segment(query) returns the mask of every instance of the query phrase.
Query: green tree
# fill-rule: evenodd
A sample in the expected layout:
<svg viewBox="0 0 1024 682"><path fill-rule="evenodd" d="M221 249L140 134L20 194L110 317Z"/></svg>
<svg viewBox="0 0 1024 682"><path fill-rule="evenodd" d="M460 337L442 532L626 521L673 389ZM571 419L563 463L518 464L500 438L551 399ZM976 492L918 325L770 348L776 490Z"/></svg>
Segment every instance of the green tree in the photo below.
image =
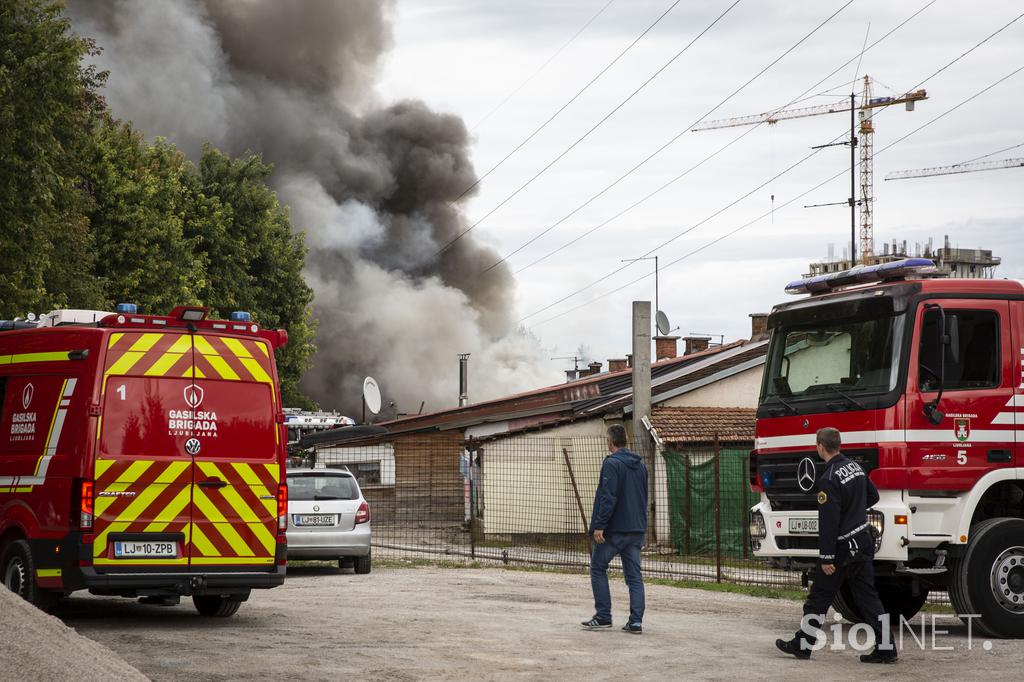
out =
<svg viewBox="0 0 1024 682"><path fill-rule="evenodd" d="M81 150L88 142L90 130L105 105L96 93L106 75L82 64L82 58L96 51L91 41L72 35L68 19L62 16L62 4L48 0L6 0L0 4L0 254L0 318L72 304L91 307L101 300L99 284L89 273L94 257L87 219L90 201L80 186Z"/></svg>
<svg viewBox="0 0 1024 682"><path fill-rule="evenodd" d="M292 230L288 214L266 182L273 168L251 152L236 160L209 146L204 149L197 176L192 177L192 209L186 222L186 235L195 241L205 261L205 284L199 295L218 315L225 316L234 310L248 310L264 328L286 328L289 334L289 343L276 354L285 403L289 406L314 407L313 403L299 391L298 381L311 364L315 327L311 320L310 306L313 294L302 275L306 250L303 233Z"/></svg>

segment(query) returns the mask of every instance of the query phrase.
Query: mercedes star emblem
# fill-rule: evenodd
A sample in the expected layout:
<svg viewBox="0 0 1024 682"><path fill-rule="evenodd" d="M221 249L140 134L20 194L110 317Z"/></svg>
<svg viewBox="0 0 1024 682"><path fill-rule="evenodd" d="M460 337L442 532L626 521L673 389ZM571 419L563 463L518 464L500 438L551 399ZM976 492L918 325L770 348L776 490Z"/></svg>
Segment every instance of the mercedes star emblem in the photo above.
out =
<svg viewBox="0 0 1024 682"><path fill-rule="evenodd" d="M806 457L799 462L797 469L797 481L798 485L803 492L810 492L813 488L815 484L815 463L810 457Z"/></svg>

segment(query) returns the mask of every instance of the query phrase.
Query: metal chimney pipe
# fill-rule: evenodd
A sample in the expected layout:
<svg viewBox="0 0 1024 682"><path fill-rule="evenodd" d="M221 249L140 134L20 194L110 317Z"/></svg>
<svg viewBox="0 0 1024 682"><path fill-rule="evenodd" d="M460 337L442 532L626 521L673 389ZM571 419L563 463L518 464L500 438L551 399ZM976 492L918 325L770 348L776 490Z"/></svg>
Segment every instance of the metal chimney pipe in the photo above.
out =
<svg viewBox="0 0 1024 682"><path fill-rule="evenodd" d="M459 356L459 407L463 407L469 405L468 396L468 363L469 353L461 353Z"/></svg>

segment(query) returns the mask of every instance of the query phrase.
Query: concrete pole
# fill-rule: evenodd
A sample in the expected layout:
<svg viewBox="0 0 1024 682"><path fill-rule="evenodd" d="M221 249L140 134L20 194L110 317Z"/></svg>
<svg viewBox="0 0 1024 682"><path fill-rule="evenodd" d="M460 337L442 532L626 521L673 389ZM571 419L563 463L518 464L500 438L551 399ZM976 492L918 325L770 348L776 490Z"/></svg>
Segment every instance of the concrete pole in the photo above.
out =
<svg viewBox="0 0 1024 682"><path fill-rule="evenodd" d="M632 306L632 345L633 357L632 380L633 395L632 430L634 450L643 457L648 469L649 479L648 485L649 511L648 539L656 540L655 529L656 525L655 508L655 465L654 448L650 435L642 421L644 417L651 418L651 305L649 301L633 301Z"/></svg>

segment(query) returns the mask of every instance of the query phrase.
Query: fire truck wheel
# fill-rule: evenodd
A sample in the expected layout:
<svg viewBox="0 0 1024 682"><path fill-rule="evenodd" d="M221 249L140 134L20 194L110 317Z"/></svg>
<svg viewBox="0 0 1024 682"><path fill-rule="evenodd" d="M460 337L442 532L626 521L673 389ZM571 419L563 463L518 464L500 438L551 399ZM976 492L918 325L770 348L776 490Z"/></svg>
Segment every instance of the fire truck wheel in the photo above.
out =
<svg viewBox="0 0 1024 682"><path fill-rule="evenodd" d="M216 617L225 618L234 615L238 610L243 600L239 598L230 596L210 595L194 595L192 598L196 609L200 615L210 617Z"/></svg>
<svg viewBox="0 0 1024 682"><path fill-rule="evenodd" d="M29 544L23 540L16 540L9 545L0 562L0 576L8 589L22 597L37 607L45 611L51 611L59 602L63 594L40 589L34 579L35 569L34 561Z"/></svg>
<svg viewBox="0 0 1024 682"><path fill-rule="evenodd" d="M910 579L888 579L875 581L879 597L886 612L890 614L890 621L895 627L898 623L900 617L909 620L920 611L927 599L929 593L927 589L920 588L915 596ZM833 603L833 607L848 621L852 623L858 623L863 621L849 585L843 584Z"/></svg>
<svg viewBox="0 0 1024 682"><path fill-rule="evenodd" d="M954 589L970 609L966 612L980 615L972 624L983 635L1006 638L1024 638L1024 519L999 518L986 520L972 527L970 539L963 557L954 568Z"/></svg>

